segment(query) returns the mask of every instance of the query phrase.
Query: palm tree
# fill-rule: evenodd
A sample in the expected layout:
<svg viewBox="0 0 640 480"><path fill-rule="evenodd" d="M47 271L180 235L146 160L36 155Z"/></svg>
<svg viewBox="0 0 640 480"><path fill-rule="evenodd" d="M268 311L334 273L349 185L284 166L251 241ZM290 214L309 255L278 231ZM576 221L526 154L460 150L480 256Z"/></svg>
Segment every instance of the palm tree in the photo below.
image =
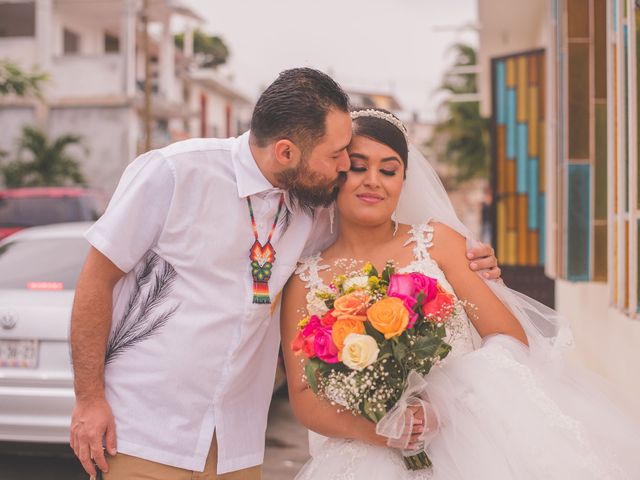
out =
<svg viewBox="0 0 640 480"><path fill-rule="evenodd" d="M441 107L445 118L436 125L433 135L429 142L429 146L443 162L455 166L455 180L459 183L478 177L484 178L488 177L490 161L490 138L489 121L480 115L479 102L475 100L465 100L459 101L454 97L477 93L477 82L475 73L450 73L445 75L439 90L450 93L450 98L444 101ZM472 46L464 44L457 44L452 47L456 52L456 56L453 67L466 67L478 65L476 51Z"/></svg>
<svg viewBox="0 0 640 480"><path fill-rule="evenodd" d="M4 60L0 62L0 96L13 94L21 97L28 96L32 96L41 97L42 84L48 79L48 75L35 70L29 73L23 71L15 63Z"/></svg>
<svg viewBox="0 0 640 480"><path fill-rule="evenodd" d="M42 131L32 126L24 126L18 141L18 157L12 161L0 166L0 172L4 177L5 186L10 187L53 186L76 185L86 185L85 179L81 172L78 161L66 152L67 147L81 143L81 137L77 135L66 134L52 140ZM24 152L29 152L29 159L24 159Z"/></svg>

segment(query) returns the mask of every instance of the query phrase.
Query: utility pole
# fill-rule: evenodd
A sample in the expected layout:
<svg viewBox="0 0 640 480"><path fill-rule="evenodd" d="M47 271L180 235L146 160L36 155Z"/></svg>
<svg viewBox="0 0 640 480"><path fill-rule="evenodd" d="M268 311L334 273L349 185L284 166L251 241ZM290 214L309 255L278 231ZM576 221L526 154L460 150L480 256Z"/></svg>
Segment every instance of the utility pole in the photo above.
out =
<svg viewBox="0 0 640 480"><path fill-rule="evenodd" d="M144 74L144 94L143 117L144 134L145 142L145 151L151 150L152 130L151 99L152 84L151 71L150 45L148 28L149 18L149 0L144 0L143 5L142 17L143 35Z"/></svg>

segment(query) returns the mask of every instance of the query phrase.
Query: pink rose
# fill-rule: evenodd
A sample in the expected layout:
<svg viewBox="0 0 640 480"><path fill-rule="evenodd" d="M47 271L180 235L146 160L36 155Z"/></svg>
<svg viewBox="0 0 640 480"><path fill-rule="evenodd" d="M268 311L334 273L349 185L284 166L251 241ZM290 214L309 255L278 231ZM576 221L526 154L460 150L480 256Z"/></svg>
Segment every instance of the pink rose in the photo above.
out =
<svg viewBox="0 0 640 480"><path fill-rule="evenodd" d="M322 326L321 324L321 320L318 316L314 315L310 317L310 319L306 326L303 328L302 332L304 337L306 337L312 335Z"/></svg>
<svg viewBox="0 0 640 480"><path fill-rule="evenodd" d="M315 349L315 334L304 336L303 331L298 331L298 332L291 345L293 352L297 354L302 353L308 358L312 358L316 356Z"/></svg>
<svg viewBox="0 0 640 480"><path fill-rule="evenodd" d="M319 359L327 363L338 363L338 350L332 339L331 328L321 328L315 333L314 345L315 353Z"/></svg>
<svg viewBox="0 0 640 480"><path fill-rule="evenodd" d="M421 291L423 293L425 298L424 301L425 303L433 300L438 292L438 281L431 277L418 273L411 273L408 275L412 278L414 285L416 298Z"/></svg>
<svg viewBox="0 0 640 480"><path fill-rule="evenodd" d="M400 298L403 297L414 297L415 289L415 283L410 274L392 274L389 280L389 285L387 291L387 295Z"/></svg>

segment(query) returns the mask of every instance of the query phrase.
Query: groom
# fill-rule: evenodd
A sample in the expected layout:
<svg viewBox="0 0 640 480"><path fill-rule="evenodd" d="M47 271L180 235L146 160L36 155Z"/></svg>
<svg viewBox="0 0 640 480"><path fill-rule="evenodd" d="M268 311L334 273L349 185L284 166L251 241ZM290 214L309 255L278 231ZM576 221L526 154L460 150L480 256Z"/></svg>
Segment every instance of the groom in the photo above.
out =
<svg viewBox="0 0 640 480"><path fill-rule="evenodd" d="M311 210L331 203L341 175L350 169L347 147L352 135L347 96L331 78L311 68L285 70L262 94L253 113L250 132L231 139L191 139L143 154L127 167L105 214L85 235L92 246L78 282L71 320L71 346L75 380L76 404L72 415L70 444L87 472L94 477L97 465L107 479L180 479L184 478L259 479L264 450L264 438L279 343L278 321L271 320L271 307L302 255L326 246L328 227L322 215L311 215ZM496 267L491 248L484 245L472 252L476 269ZM490 269L490 276L500 276L497 268Z"/></svg>

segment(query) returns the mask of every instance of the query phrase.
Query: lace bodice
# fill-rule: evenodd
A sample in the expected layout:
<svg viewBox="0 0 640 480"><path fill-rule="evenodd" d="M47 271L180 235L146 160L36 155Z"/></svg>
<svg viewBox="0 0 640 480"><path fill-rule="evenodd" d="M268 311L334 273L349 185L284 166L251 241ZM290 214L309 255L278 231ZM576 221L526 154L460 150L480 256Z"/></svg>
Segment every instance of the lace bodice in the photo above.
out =
<svg viewBox="0 0 640 480"><path fill-rule="evenodd" d="M444 273L429 253L429 249L433 246L434 229L430 222L412 226L405 246L413 245L413 261L404 267L398 269L397 273L421 273L436 279L447 291L455 296L454 292ZM324 265L320 253L301 260L296 273L304 283L309 292L307 296L307 308L310 314L316 312L322 314L318 309L325 308L321 301L319 301L316 292L329 289L320 276L321 271L329 269L330 265ZM479 343L477 334L466 314L463 312L448 323L447 335L446 340L453 347L449 357L457 356L474 350Z"/></svg>

